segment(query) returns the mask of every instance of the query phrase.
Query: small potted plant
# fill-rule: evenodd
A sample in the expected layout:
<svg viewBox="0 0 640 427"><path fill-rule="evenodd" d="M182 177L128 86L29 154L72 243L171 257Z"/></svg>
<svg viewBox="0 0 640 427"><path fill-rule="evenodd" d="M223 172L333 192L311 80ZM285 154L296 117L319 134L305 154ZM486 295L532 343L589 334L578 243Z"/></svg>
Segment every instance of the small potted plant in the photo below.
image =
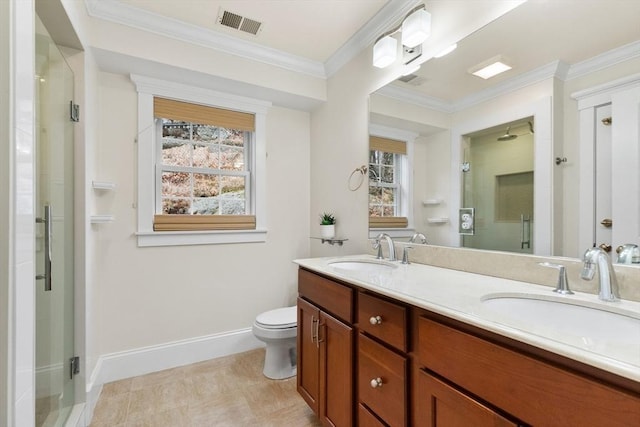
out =
<svg viewBox="0 0 640 427"><path fill-rule="evenodd" d="M321 222L320 220L320 225L321 237L324 239L331 239L335 237L335 228L336 220L334 215L329 213L324 213L320 216Z"/></svg>

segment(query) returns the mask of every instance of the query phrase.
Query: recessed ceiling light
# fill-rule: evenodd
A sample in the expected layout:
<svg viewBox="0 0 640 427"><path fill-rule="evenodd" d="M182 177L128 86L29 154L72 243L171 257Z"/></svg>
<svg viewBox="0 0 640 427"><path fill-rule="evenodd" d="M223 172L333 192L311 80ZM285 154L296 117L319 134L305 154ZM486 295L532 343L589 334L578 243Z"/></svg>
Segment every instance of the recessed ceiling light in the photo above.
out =
<svg viewBox="0 0 640 427"><path fill-rule="evenodd" d="M510 70L512 67L507 64L501 56L496 56L489 60L475 66L468 70L469 73L475 75L484 79L488 79L508 70Z"/></svg>

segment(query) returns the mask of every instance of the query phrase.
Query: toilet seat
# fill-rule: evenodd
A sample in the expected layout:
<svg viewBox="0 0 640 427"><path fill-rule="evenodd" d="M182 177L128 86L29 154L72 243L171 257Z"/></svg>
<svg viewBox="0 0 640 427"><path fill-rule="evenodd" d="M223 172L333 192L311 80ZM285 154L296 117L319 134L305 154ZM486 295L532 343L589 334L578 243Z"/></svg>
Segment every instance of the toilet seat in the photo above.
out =
<svg viewBox="0 0 640 427"><path fill-rule="evenodd" d="M297 310L296 306L281 308L265 312L257 316L255 320L256 325L265 329L289 329L297 327Z"/></svg>

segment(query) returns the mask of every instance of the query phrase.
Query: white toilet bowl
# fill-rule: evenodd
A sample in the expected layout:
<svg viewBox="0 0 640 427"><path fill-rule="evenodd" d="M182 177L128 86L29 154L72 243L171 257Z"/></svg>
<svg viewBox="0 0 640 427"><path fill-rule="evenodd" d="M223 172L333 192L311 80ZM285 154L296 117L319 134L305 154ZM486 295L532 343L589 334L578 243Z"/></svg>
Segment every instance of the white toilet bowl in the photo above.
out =
<svg viewBox="0 0 640 427"><path fill-rule="evenodd" d="M291 377L296 375L297 315L297 309L295 305L291 307L281 308L262 313L257 316L253 325L253 332L256 338L266 343L266 351L263 372L266 377L273 379L282 379Z"/></svg>

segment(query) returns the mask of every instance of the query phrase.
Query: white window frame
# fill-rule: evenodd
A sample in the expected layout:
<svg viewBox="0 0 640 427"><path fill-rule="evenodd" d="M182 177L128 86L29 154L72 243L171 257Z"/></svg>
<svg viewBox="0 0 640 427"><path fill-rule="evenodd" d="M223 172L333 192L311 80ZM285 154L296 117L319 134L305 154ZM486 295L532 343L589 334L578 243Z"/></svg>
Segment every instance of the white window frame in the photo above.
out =
<svg viewBox="0 0 640 427"><path fill-rule="evenodd" d="M399 179L400 185L399 203L400 215L407 218L408 223L406 228L369 228L369 237L374 238L380 233L386 233L393 237L399 238L406 237L411 237L415 232L413 206L413 170L414 144L419 134L401 129L374 124L369 124L369 135L374 136L402 141L406 142L406 156L399 156L401 159L401 164L399 165L400 173ZM369 157L370 149L367 152Z"/></svg>
<svg viewBox="0 0 640 427"><path fill-rule="evenodd" d="M138 123L137 152L138 156L137 215L137 241L139 247L262 242L266 241L266 115L272 104L266 101L258 100L138 75L130 75L131 79L136 86L138 94ZM158 147L153 104L153 97L161 97L226 109L250 113L255 115L255 130L254 134L250 186L253 191L249 195L256 219L256 230L159 231L153 231L153 219L156 212L156 163Z"/></svg>

